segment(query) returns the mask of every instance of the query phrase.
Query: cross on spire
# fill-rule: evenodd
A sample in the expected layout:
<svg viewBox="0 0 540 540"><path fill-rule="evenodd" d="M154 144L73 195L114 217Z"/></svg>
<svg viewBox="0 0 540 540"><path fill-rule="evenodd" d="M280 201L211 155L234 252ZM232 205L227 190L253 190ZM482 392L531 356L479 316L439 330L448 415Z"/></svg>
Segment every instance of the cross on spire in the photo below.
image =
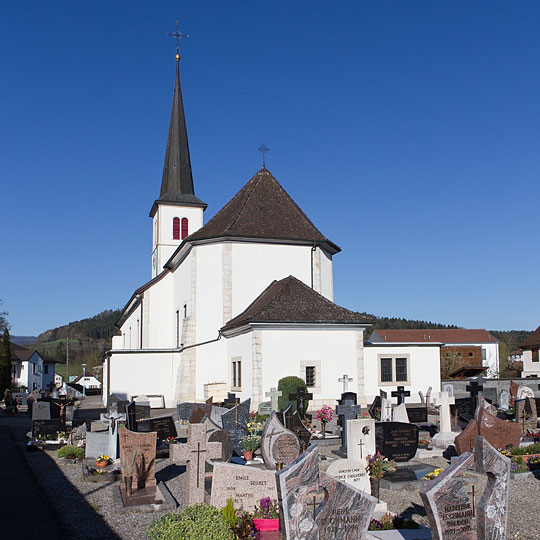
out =
<svg viewBox="0 0 540 540"><path fill-rule="evenodd" d="M189 35L183 33L179 31L179 21L177 20L175 24L175 30L176 31L167 33L167 36L172 37L176 40L176 60L178 61L180 60L179 47L180 39L185 38L189 38Z"/></svg>
<svg viewBox="0 0 540 540"><path fill-rule="evenodd" d="M263 142L259 148L258 146L258 150L262 153L263 159L263 168L267 168L265 166L265 156L268 151L269 153L269 149Z"/></svg>

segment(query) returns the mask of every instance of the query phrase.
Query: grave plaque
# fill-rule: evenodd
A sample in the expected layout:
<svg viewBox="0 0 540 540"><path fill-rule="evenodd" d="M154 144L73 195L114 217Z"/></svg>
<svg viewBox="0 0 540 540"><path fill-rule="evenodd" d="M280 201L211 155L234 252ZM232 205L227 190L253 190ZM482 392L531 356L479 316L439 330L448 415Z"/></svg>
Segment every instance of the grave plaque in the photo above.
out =
<svg viewBox="0 0 540 540"><path fill-rule="evenodd" d="M403 462L408 461L414 457L418 447L419 429L416 425L412 424L392 422L378 422L375 427L376 450L390 460L394 460L397 462Z"/></svg>
<svg viewBox="0 0 540 540"><path fill-rule="evenodd" d="M373 455L376 453L375 438L375 420L371 419L355 419L347 421L347 454L348 458L361 462L366 465L366 455Z"/></svg>
<svg viewBox="0 0 540 540"><path fill-rule="evenodd" d="M273 410L271 402L261 402L258 407L258 414L261 415L269 415L271 414Z"/></svg>
<svg viewBox="0 0 540 540"><path fill-rule="evenodd" d="M277 499L276 477L275 472L240 465L221 463L214 463L210 504L218 508L222 508L226 505L228 498L232 498L236 510L251 511L260 503L261 498L269 497L272 501Z"/></svg>
<svg viewBox="0 0 540 540"><path fill-rule="evenodd" d="M135 433L124 427L119 432L122 475L120 489L122 500L125 506L131 506L145 504L154 504L156 497L156 490L155 469L157 434L153 432L149 433Z"/></svg>
<svg viewBox="0 0 540 540"><path fill-rule="evenodd" d="M32 414L32 420L51 420L51 410L50 403L46 401L37 401L33 403Z"/></svg>
<svg viewBox="0 0 540 540"><path fill-rule="evenodd" d="M371 493L370 481L363 462L352 459L338 459L330 464L327 470L327 474L338 480L347 484L361 491Z"/></svg>
<svg viewBox="0 0 540 540"><path fill-rule="evenodd" d="M177 434L176 427L172 416L165 416L161 417L155 417L143 420L139 420L137 423L137 432L157 432L157 436L158 440L165 440L171 437L176 438Z"/></svg>
<svg viewBox="0 0 540 540"><path fill-rule="evenodd" d="M116 455L112 456L109 453L109 432L105 431L93 432L91 431L86 433L85 458L96 458L102 455L109 455L109 457L116 458Z"/></svg>
<svg viewBox="0 0 540 540"><path fill-rule="evenodd" d="M33 438L49 436L53 439L57 438L57 431L62 431L66 428L60 423L59 419L46 419L42 420L32 420L32 434Z"/></svg>
<svg viewBox="0 0 540 540"><path fill-rule="evenodd" d="M504 411L506 411L509 409L510 397L508 390L502 389L499 395L499 399L498 400L499 404L499 408Z"/></svg>
<svg viewBox="0 0 540 540"><path fill-rule="evenodd" d="M228 432L231 442L233 450L238 456L242 456L243 452L241 446L241 438L248 434L247 423L249 419L250 405L251 400L249 399L232 408L222 415L223 428Z"/></svg>
<svg viewBox="0 0 540 540"><path fill-rule="evenodd" d="M276 463L280 463L287 465L297 459L300 453L300 444L298 439L294 433L284 427L279 421L276 413L274 411L266 422L263 429L261 439L261 453L267 469L276 469Z"/></svg>

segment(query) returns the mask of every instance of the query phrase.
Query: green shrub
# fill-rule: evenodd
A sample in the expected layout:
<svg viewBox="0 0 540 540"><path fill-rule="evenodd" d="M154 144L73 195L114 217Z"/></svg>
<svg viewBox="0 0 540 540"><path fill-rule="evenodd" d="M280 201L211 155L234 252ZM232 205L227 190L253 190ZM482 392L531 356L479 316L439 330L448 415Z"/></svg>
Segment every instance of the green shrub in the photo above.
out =
<svg viewBox="0 0 540 540"><path fill-rule="evenodd" d="M84 458L85 454L85 448L72 446L66 445L68 446L64 446L57 450L57 458L79 459Z"/></svg>
<svg viewBox="0 0 540 540"><path fill-rule="evenodd" d="M222 510L222 513L225 520L233 530L237 524L238 520L234 506L232 498L228 498L226 505Z"/></svg>
<svg viewBox="0 0 540 540"><path fill-rule="evenodd" d="M223 516L222 512L215 507L205 504L197 504L186 508L180 513L171 513L154 520L147 529L147 536L149 540L235 540L234 534L231 528Z"/></svg>
<svg viewBox="0 0 540 540"><path fill-rule="evenodd" d="M303 387L307 391L307 386L305 381L295 376L288 376L278 380L278 390L282 392L282 396L278 397L278 406L280 410L284 410L292 401L293 405L292 411L296 411L296 400L289 400L289 395L296 393L298 387ZM304 410L307 410L309 404L309 400L304 400Z"/></svg>

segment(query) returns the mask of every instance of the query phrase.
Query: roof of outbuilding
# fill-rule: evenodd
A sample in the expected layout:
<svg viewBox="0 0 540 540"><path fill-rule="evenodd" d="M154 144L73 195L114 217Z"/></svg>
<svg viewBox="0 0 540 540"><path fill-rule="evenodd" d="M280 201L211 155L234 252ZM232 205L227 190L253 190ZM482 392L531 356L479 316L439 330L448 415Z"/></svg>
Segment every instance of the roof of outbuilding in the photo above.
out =
<svg viewBox="0 0 540 540"><path fill-rule="evenodd" d="M246 310L231 320L221 330L226 331L246 324L256 322L285 323L356 324L370 324L362 315L337 305L312 289L294 276L290 276L278 281L274 281L250 304Z"/></svg>
<svg viewBox="0 0 540 540"><path fill-rule="evenodd" d="M518 346L522 349L526 349L534 347L540 347L540 326L531 334L530 334L528 338L522 343Z"/></svg>
<svg viewBox="0 0 540 540"><path fill-rule="evenodd" d="M186 238L187 242L192 241L223 237L238 237L296 241L323 244L334 253L341 251L339 247L323 235L314 225L279 183L267 169L263 168L254 175L247 183L208 223L191 235Z"/></svg>
<svg viewBox="0 0 540 540"><path fill-rule="evenodd" d="M413 342L417 343L424 342L453 343L498 343L497 339L485 329L404 329L396 330L376 329L372 334L369 341L374 343L381 342L389 342L402 343Z"/></svg>

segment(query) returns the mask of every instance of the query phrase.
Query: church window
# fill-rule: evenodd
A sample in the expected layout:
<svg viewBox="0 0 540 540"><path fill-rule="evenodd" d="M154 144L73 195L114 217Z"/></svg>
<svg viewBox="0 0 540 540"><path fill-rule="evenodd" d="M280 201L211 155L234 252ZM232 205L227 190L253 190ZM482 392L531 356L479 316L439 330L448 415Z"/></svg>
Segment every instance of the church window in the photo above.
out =
<svg viewBox="0 0 540 540"><path fill-rule="evenodd" d="M180 219L177 217L176 216L173 220L173 239L176 240L180 239Z"/></svg>
<svg viewBox="0 0 540 540"><path fill-rule="evenodd" d="M393 382L392 363L392 358L381 358L380 362L381 366L381 382Z"/></svg>
<svg viewBox="0 0 540 540"><path fill-rule="evenodd" d="M182 240L186 238L188 235L188 219L186 218L182 218L181 223L181 236Z"/></svg>
<svg viewBox="0 0 540 540"><path fill-rule="evenodd" d="M234 357L232 360L232 387L235 389L241 389L242 383L242 372L241 363L242 365L241 357Z"/></svg>
<svg viewBox="0 0 540 540"><path fill-rule="evenodd" d="M396 358L396 382L401 382L406 381L408 380L407 371L407 358Z"/></svg>
<svg viewBox="0 0 540 540"><path fill-rule="evenodd" d="M305 377L306 385L311 388L316 386L315 370L315 366L306 366L306 370Z"/></svg>
<svg viewBox="0 0 540 540"><path fill-rule="evenodd" d="M409 377L409 355L398 357L393 357L379 356L379 385L392 385L396 383L403 383L410 384Z"/></svg>

